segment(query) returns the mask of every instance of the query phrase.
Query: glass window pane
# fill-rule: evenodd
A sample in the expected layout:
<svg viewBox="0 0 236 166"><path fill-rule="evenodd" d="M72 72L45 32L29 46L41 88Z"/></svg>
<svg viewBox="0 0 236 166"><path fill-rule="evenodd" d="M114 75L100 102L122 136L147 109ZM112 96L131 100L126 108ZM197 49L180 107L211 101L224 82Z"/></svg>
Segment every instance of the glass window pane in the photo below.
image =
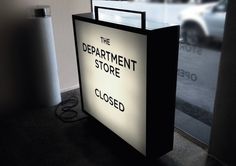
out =
<svg viewBox="0 0 236 166"><path fill-rule="evenodd" d="M179 51L178 74L176 100L176 127L186 132L207 145L209 141L210 130L212 123L213 112L217 81L219 64L221 53L221 47L223 39L224 27L227 3L227 0L143 0L121 1L117 1L93 0L93 6L102 6L125 9L142 11L146 11L147 21L154 24L159 22L166 23L170 25L177 24L181 26L181 31ZM130 21L131 20L136 18L132 16L129 16Z"/></svg>

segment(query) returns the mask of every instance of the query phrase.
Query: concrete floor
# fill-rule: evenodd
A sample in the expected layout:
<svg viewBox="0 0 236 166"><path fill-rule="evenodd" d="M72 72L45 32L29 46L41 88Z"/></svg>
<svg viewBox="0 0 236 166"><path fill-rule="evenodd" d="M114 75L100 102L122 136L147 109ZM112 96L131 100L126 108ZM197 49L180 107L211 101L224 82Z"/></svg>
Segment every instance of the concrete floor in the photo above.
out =
<svg viewBox="0 0 236 166"><path fill-rule="evenodd" d="M71 123L65 123L59 120L55 115L55 108L45 109L28 109L5 113L1 109L0 122L0 129L1 133L0 142L0 164L6 166L58 166L124 166L128 165L173 166L218 166L219 164L211 158L207 157L207 152L203 149L185 138L175 131L174 136L174 149L164 156L151 162L146 161L123 143L120 140L120 139L99 123L81 112L77 106L78 116L84 120Z"/></svg>
<svg viewBox="0 0 236 166"><path fill-rule="evenodd" d="M198 146L185 138L178 133L175 132L174 139L174 147L173 151L169 153L161 159L162 160L164 160L165 165L172 166L170 165L183 166L213 166L221 165L209 157L208 156L207 151Z"/></svg>

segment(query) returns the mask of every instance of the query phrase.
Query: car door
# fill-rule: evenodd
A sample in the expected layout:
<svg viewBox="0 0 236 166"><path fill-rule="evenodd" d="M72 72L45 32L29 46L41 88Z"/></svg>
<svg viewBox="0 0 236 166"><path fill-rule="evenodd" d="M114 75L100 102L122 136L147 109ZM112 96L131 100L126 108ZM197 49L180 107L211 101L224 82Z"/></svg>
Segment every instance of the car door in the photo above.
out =
<svg viewBox="0 0 236 166"><path fill-rule="evenodd" d="M222 1L219 3L210 10L209 11L205 13L204 18L206 22L207 27L209 31L209 36L210 36L219 40L222 41L224 29L225 18L226 14L226 1Z"/></svg>

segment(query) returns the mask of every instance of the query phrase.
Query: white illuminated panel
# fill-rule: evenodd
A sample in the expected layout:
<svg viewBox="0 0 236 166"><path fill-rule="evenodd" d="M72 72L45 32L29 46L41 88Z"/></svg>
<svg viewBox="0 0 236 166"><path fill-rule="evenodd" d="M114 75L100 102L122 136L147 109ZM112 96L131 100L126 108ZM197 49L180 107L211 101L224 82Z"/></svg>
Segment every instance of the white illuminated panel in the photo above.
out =
<svg viewBox="0 0 236 166"><path fill-rule="evenodd" d="M90 114L143 154L146 155L146 70L147 36L140 34L125 31L76 20L76 27L77 43L79 60L82 94L84 110Z"/></svg>

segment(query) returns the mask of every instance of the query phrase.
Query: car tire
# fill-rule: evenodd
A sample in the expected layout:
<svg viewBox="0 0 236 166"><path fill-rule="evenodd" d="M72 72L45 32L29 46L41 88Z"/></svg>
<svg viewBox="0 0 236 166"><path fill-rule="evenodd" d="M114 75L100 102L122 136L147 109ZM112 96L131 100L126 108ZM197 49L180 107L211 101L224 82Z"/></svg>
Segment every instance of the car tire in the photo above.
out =
<svg viewBox="0 0 236 166"><path fill-rule="evenodd" d="M182 27L181 33L183 42L191 45L205 45L206 43L206 35L205 35L203 30L202 29L198 24L192 23L188 23L183 26Z"/></svg>

